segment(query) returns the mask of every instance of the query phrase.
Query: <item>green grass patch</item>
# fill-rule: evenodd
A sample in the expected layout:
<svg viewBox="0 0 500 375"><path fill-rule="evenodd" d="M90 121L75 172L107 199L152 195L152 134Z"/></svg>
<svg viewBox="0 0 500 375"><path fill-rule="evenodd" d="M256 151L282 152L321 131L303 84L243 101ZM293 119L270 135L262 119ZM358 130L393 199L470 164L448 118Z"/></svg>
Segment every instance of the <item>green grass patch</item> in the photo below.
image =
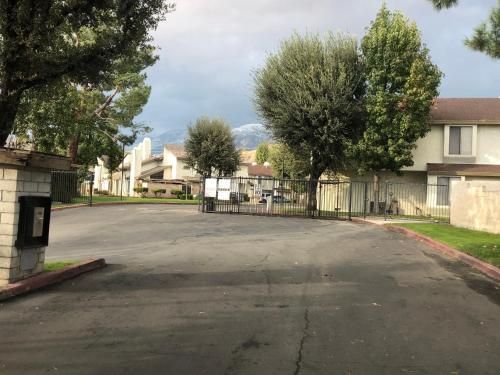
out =
<svg viewBox="0 0 500 375"><path fill-rule="evenodd" d="M44 264L44 272L50 272L59 270L73 264L77 263L77 261L58 261L56 262L48 262Z"/></svg>
<svg viewBox="0 0 500 375"><path fill-rule="evenodd" d="M114 203L119 202L129 204L163 204L167 203L172 204L183 204L194 205L198 204L198 200L184 200L173 198L152 198L130 197L123 197L123 201L119 196L92 196L92 203ZM81 197L79 198L75 198L71 203L63 204L53 204L53 207L63 207L82 204L87 204L90 199L87 197Z"/></svg>
<svg viewBox="0 0 500 375"><path fill-rule="evenodd" d="M415 223L394 224L409 229L429 237L433 239L444 243L456 249L496 266L500 266L500 235L497 235L485 232L466 229L455 227L448 224Z"/></svg>

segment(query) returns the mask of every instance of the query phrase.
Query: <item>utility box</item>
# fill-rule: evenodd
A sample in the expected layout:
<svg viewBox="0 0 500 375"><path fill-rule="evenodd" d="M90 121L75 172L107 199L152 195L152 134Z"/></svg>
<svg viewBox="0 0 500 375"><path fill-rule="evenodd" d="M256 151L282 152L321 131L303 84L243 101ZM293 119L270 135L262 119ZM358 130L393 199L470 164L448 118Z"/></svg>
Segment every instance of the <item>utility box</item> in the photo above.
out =
<svg viewBox="0 0 500 375"><path fill-rule="evenodd" d="M21 196L19 199L19 219L17 239L14 245L19 249L25 249L37 247L43 247L48 246L51 206L51 201L50 197L30 196Z"/></svg>

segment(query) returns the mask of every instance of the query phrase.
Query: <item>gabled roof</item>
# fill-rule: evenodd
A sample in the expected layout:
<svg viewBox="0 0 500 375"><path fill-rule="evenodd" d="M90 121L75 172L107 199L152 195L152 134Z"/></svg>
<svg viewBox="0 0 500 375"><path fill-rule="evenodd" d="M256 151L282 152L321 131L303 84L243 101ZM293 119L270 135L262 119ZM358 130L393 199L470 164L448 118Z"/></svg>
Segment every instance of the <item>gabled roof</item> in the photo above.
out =
<svg viewBox="0 0 500 375"><path fill-rule="evenodd" d="M139 179L143 179L149 177L154 174L161 172L162 172L169 167L167 166L158 166L145 171L144 171L140 174Z"/></svg>
<svg viewBox="0 0 500 375"><path fill-rule="evenodd" d="M175 156L180 159L186 158L187 155L185 150L184 145L178 144L164 144L165 148L169 151Z"/></svg>
<svg viewBox="0 0 500 375"><path fill-rule="evenodd" d="M249 165L248 168L248 175L251 176L259 176L272 177L273 173L272 168L259 165Z"/></svg>
<svg viewBox="0 0 500 375"><path fill-rule="evenodd" d="M434 123L466 122L473 123L483 123L500 124L500 98L437 98L432 108L431 115L431 121Z"/></svg>

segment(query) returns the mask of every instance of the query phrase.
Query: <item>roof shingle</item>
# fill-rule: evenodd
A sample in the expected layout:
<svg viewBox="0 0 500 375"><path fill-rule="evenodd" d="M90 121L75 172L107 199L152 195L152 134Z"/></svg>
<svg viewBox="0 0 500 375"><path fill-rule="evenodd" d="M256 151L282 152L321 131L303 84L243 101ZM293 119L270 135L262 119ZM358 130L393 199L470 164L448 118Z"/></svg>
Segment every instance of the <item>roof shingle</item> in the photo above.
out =
<svg viewBox="0 0 500 375"><path fill-rule="evenodd" d="M272 168L264 166L258 165L249 165L248 168L248 175L251 176L259 176L272 177L273 173Z"/></svg>
<svg viewBox="0 0 500 375"><path fill-rule="evenodd" d="M432 108L431 115L432 122L450 122L454 121L487 122L500 124L500 98L437 98Z"/></svg>

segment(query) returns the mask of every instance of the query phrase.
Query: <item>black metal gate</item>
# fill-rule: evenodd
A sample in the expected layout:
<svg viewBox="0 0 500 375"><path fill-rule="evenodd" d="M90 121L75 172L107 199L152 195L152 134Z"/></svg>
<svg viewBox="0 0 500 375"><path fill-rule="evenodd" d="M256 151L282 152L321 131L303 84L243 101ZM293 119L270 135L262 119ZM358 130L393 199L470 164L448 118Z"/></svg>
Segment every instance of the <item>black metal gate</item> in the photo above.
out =
<svg viewBox="0 0 500 375"><path fill-rule="evenodd" d="M76 171L53 171L51 175L51 199L54 205L83 204L92 205L93 185L93 174L81 175Z"/></svg>
<svg viewBox="0 0 500 375"><path fill-rule="evenodd" d="M350 220L354 217L380 217L386 219L403 219L449 221L449 205L445 205L448 194L447 186L420 184L399 184L387 182L378 184L362 181L320 180L260 178L232 177L228 178L205 178L202 182L202 197L200 208L202 212L276 216L280 216L341 219Z"/></svg>

